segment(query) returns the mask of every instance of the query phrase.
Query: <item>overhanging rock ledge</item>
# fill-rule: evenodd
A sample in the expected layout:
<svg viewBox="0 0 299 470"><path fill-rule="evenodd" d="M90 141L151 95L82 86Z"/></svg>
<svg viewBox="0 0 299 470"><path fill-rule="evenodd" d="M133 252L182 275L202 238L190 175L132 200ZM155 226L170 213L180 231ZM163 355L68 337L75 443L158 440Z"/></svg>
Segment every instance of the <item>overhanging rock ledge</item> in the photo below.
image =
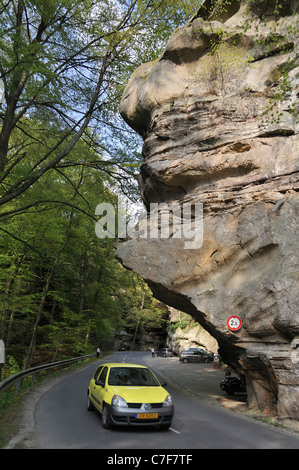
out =
<svg viewBox="0 0 299 470"><path fill-rule="evenodd" d="M298 294L299 290L298 241L299 186L298 169L299 146L298 129L299 66L298 59L298 1L290 0L281 1L282 8L277 9L275 1L231 1L228 12L218 6L223 2L206 1L193 18L171 36L161 57L155 61L141 66L134 73L123 95L120 109L123 119L144 138L143 154L145 159L140 172L140 190L146 209L152 203L203 204L203 244L195 249L186 249L183 239L172 236L166 238L130 237L118 243L117 256L126 267L135 271L147 281L157 298L174 307L191 314L218 342L223 360L235 368L246 380L249 407L276 414L281 419L299 421L299 352L295 338L299 336ZM234 333L227 328L227 319L232 314L242 318L242 328Z"/></svg>

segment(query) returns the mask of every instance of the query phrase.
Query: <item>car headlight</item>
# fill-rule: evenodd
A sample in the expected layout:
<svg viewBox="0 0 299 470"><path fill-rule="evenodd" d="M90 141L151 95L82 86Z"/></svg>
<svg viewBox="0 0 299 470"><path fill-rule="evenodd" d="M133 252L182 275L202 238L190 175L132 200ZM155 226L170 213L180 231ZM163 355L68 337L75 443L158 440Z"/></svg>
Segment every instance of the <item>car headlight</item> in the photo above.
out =
<svg viewBox="0 0 299 470"><path fill-rule="evenodd" d="M127 402L120 396L118 395L114 395L112 399L112 405L118 407L123 407L127 408L128 406Z"/></svg>
<svg viewBox="0 0 299 470"><path fill-rule="evenodd" d="M164 407L168 406L172 406L173 404L172 398L171 395L167 395L164 401L163 405Z"/></svg>

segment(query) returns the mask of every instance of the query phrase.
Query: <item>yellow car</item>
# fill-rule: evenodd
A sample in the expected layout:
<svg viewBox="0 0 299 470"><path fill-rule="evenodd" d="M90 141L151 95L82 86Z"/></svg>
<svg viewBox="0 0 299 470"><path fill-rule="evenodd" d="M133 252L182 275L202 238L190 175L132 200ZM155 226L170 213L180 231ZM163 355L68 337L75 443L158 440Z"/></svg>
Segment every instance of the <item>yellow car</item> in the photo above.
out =
<svg viewBox="0 0 299 470"><path fill-rule="evenodd" d="M171 424L174 412L172 397L162 385L167 385L159 381L150 369L142 365L121 363L107 363L99 366L96 370L89 384L87 395L87 407L90 411L96 408L102 415L102 426L107 429L113 425L158 425L162 428L168 428Z"/></svg>

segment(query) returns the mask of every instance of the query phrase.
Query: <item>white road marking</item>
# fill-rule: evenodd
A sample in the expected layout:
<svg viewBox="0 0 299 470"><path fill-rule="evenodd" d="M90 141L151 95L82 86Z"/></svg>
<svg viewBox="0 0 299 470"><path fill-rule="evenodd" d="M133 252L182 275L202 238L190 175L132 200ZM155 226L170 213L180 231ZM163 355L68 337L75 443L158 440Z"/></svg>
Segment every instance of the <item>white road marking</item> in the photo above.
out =
<svg viewBox="0 0 299 470"><path fill-rule="evenodd" d="M175 433L180 434L182 434L180 432L170 427L169 430L170 430Z"/></svg>

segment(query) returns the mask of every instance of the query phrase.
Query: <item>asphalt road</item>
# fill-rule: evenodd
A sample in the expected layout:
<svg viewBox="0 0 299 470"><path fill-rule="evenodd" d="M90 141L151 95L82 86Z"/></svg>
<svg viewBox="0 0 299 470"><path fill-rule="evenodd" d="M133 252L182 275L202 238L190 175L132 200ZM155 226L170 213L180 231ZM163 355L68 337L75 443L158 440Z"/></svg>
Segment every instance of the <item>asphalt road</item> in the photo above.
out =
<svg viewBox="0 0 299 470"><path fill-rule="evenodd" d="M109 449L117 451L123 449L166 449L171 450L186 449L299 449L299 439L295 434L285 432L248 418L241 417L215 404L222 393L218 385L224 372L216 371L208 364L182 364L175 358L151 358L149 353L135 352L123 353L119 352L69 376L57 383L41 396L35 407L35 432L36 438L35 449ZM102 362L122 361L146 364L166 378L168 391L172 394L175 405L175 414L171 428L167 431L154 428L115 428L106 431L101 424L100 414L96 411L88 412L86 408L86 393L89 381L97 365Z"/></svg>

